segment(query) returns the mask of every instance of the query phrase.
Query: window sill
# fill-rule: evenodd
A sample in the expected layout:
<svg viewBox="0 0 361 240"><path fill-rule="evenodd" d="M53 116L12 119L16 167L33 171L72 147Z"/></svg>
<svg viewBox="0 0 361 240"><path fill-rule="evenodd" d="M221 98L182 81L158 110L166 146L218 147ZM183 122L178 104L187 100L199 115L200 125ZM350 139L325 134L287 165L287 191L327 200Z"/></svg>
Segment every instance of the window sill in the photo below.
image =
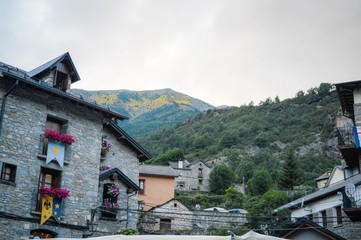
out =
<svg viewBox="0 0 361 240"><path fill-rule="evenodd" d="M119 221L119 220L115 218L101 217L98 219L108 221L113 221L114 222Z"/></svg>
<svg viewBox="0 0 361 240"><path fill-rule="evenodd" d="M32 215L39 216L41 216L41 212L35 211L33 211L29 213Z"/></svg>
<svg viewBox="0 0 361 240"><path fill-rule="evenodd" d="M0 184L3 184L11 186L16 187L16 183L11 181L4 180L0 179Z"/></svg>

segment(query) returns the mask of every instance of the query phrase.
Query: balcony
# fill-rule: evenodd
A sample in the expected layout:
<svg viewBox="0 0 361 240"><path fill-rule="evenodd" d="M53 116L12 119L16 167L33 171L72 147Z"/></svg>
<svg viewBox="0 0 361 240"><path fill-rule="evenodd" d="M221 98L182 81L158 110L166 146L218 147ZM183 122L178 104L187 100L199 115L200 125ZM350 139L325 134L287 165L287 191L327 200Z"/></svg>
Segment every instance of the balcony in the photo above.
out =
<svg viewBox="0 0 361 240"><path fill-rule="evenodd" d="M361 189L356 187L352 194L348 193L347 195L345 191L342 192L343 196L343 209L346 214L350 219L350 220L354 222L357 221L361 221Z"/></svg>
<svg viewBox="0 0 361 240"><path fill-rule="evenodd" d="M349 167L353 167L358 165L359 159L360 150L356 127L352 126L345 126L341 127L337 127L338 146L339 150L343 157L343 158Z"/></svg>

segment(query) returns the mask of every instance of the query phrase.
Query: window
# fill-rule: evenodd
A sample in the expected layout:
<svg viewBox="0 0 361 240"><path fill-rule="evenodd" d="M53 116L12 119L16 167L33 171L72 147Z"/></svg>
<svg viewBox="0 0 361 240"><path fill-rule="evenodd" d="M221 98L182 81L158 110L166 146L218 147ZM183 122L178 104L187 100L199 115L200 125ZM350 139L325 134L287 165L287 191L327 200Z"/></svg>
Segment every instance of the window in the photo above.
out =
<svg viewBox="0 0 361 240"><path fill-rule="evenodd" d="M61 120L50 116L48 116L46 120L45 126L45 130L46 129L54 130L60 133L64 133L67 125L67 123L65 120ZM48 139L44 138L43 141L43 146L42 155L47 155L48 145Z"/></svg>
<svg viewBox="0 0 361 240"><path fill-rule="evenodd" d="M322 211L321 210L322 221L322 225L323 227L327 227L327 217L326 210Z"/></svg>
<svg viewBox="0 0 361 240"><path fill-rule="evenodd" d="M55 188L59 188L60 186L61 175L61 171L53 170L54 169L44 168L42 166L39 178L38 187L39 188L42 186L50 187ZM41 195L42 194L38 193L36 209L36 211L41 211Z"/></svg>
<svg viewBox="0 0 361 240"><path fill-rule="evenodd" d="M139 189L138 194L144 194L145 184L145 180L143 179L139 179L139 183L140 191Z"/></svg>
<svg viewBox="0 0 361 240"><path fill-rule="evenodd" d="M103 197L103 207L101 213L101 217L112 219L116 219L119 206L117 202L117 197L114 196L109 194L109 188L114 184L110 183L106 183L108 184L104 184Z"/></svg>
<svg viewBox="0 0 361 240"><path fill-rule="evenodd" d="M203 185L203 180L202 179L198 179L198 185Z"/></svg>
<svg viewBox="0 0 361 240"><path fill-rule="evenodd" d="M71 82L68 74L60 71L55 71L54 81L53 85L54 87L59 89L65 92L69 89L70 85Z"/></svg>
<svg viewBox="0 0 361 240"><path fill-rule="evenodd" d="M44 229L33 229L35 230L31 230L30 233L32 235L35 237L38 237L42 239L49 238L54 238L58 235L57 233L50 230Z"/></svg>
<svg viewBox="0 0 361 240"><path fill-rule="evenodd" d="M337 206L336 208L335 206L336 221L335 223L338 225L341 225L342 223L342 211L341 206Z"/></svg>
<svg viewBox="0 0 361 240"><path fill-rule="evenodd" d="M171 219L160 219L160 231L163 232L171 229Z"/></svg>
<svg viewBox="0 0 361 240"><path fill-rule="evenodd" d="M14 182L15 182L16 176L16 170L17 166L15 165L3 162L3 163L0 162L1 166L0 164L1 170L1 174L0 179L5 181Z"/></svg>

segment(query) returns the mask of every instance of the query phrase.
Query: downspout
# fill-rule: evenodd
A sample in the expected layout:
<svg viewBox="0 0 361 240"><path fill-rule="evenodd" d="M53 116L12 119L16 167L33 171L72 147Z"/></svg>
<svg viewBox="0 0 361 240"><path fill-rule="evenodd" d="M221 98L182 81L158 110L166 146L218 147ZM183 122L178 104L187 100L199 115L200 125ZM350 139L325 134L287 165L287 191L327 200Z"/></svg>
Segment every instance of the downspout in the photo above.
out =
<svg viewBox="0 0 361 240"><path fill-rule="evenodd" d="M126 225L126 229L128 229L129 214L129 198L137 194L137 191L134 192L134 193L127 196L127 212Z"/></svg>
<svg viewBox="0 0 361 240"><path fill-rule="evenodd" d="M19 83L19 80L16 80L15 84L7 91L9 92L6 92L3 98L1 106L0 123L0 135L1 137L2 129L3 121L5 109L6 101L9 94L16 88Z"/></svg>

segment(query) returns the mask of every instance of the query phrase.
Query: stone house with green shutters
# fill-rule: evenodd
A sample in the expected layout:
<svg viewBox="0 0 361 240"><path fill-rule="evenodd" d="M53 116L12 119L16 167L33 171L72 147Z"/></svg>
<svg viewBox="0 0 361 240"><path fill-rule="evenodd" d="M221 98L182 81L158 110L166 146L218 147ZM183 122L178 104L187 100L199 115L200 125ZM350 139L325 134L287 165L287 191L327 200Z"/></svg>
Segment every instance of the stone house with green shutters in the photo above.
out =
<svg viewBox="0 0 361 240"><path fill-rule="evenodd" d="M127 120L127 117L70 92L70 86L81 79L68 52L31 71L25 71L13 66L0 62L0 101L1 105L0 122L0 239L19 239L31 236L50 237L85 237L111 234L117 231L128 228L136 228L136 218L139 164L151 158L150 154L117 125L117 121ZM70 196L61 200L61 211L53 211L58 205L51 206L51 202L43 201L45 194L43 188L60 191L59 189L70 192ZM46 216L43 210L48 210L48 206L54 207L48 219L40 226L40 219ZM52 195L51 199L59 199L59 195Z"/></svg>

